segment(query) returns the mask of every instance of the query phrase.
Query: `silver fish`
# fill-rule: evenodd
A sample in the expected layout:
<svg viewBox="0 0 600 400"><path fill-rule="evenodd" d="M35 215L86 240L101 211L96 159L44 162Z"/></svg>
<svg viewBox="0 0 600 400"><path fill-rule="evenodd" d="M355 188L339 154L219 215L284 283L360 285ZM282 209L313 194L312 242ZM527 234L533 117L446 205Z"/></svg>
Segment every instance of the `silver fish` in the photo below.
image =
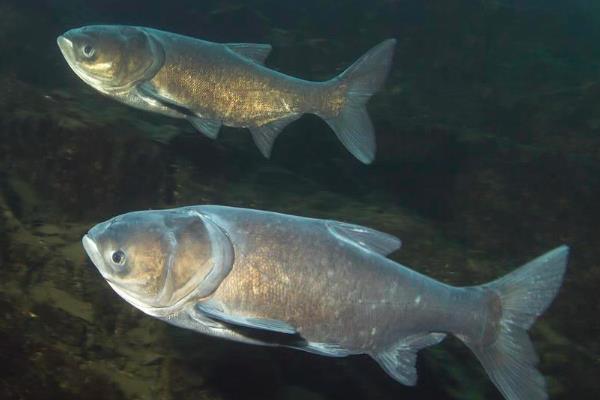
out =
<svg viewBox="0 0 600 400"><path fill-rule="evenodd" d="M144 27L101 25L72 29L57 38L58 45L70 67L85 82L102 93L133 107L187 120L197 129L215 140L222 125L249 128L256 145L265 157L269 157L276 137L286 125L308 112L316 114L326 121L349 151L363 163L371 163L375 156L376 145L372 125L365 106L369 98L380 88L390 68L395 40L390 38L373 48L340 75L325 82L313 82L292 77L268 68L263 65L272 47L266 44L232 43L220 44Z"/></svg>
<svg viewBox="0 0 600 400"><path fill-rule="evenodd" d="M547 398L544 378L536 368L537 358L527 331L556 295L561 285L567 262L568 248L562 245L492 283L469 287L453 287L430 278L385 257L400 247L400 239L366 227L329 220L313 219L256 210L215 206L193 206L177 209L134 212L115 217L92 228L82 239L85 250L101 274L121 297L145 313L174 325L211 335L253 344L290 347L326 356L341 357L356 354L369 354L393 378L406 385L415 385L417 378L415 363L418 350L441 342L447 333L454 334L474 352L499 390L508 400L538 400Z"/></svg>

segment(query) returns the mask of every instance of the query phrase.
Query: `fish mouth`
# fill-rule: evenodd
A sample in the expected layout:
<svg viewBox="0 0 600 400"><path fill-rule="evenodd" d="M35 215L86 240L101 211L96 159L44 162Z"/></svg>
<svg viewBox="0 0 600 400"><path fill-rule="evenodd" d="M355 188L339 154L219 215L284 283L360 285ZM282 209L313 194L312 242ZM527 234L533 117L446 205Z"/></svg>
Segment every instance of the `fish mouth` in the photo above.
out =
<svg viewBox="0 0 600 400"><path fill-rule="evenodd" d="M79 77L87 83L91 85L88 76L79 68L75 59L75 52L74 45L73 41L68 38L64 35L57 36L57 44L64 58L70 67Z"/></svg>
<svg viewBox="0 0 600 400"><path fill-rule="evenodd" d="M74 51L75 53L73 41L64 36L65 35L61 35L57 37L57 44L64 58L73 71L82 79L84 79L80 75L80 73L74 60L75 60Z"/></svg>
<svg viewBox="0 0 600 400"><path fill-rule="evenodd" d="M65 51L69 50L73 51L73 42L68 39L65 36L61 35L55 39L58 46L64 55Z"/></svg>
<svg viewBox="0 0 600 400"><path fill-rule="evenodd" d="M89 233L83 236L82 241L83 246L88 256L101 274L103 278L110 281L110 277L105 270L105 266L101 254L95 241L90 237Z"/></svg>
<svg viewBox="0 0 600 400"><path fill-rule="evenodd" d="M66 59L67 55L67 52L72 52L73 50L73 42L67 38L63 35L61 35L57 37L57 43L59 48L65 57Z"/></svg>

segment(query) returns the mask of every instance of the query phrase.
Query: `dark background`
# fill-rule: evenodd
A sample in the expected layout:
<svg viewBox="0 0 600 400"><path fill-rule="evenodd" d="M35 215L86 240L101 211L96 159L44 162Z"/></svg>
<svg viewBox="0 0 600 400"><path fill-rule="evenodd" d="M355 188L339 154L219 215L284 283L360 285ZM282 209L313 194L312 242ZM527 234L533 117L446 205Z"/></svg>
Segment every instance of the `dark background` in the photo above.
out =
<svg viewBox="0 0 600 400"><path fill-rule="evenodd" d="M548 378L551 399L596 398L600 368L600 305L597 294L600 281L600 3L592 1L525 0L519 1L316 0L194 1L0 1L0 278L0 398L109 398L454 399L500 398L469 352L451 339L419 358L420 385L406 389L390 379L367 357L334 360L286 350L255 348L204 337L172 328L143 316L112 294L84 257L78 239L92 225L124 211L202 203L213 203L262 208L360 223L400 235L405 247L392 257L449 283L470 284L485 282L564 242L572 247L572 257L562 292L532 334L541 358L541 369ZM344 69L369 48L389 36L398 39L393 70L383 90L368 104L379 142L376 163L366 167L349 156L323 121L309 115L287 127L276 142L271 161L262 159L245 130L225 128L217 141L207 140L183 122L137 111L103 98L75 77L55 45L56 36L70 28L97 23L144 25L219 42L268 42L275 47L266 65L291 75L314 80L327 79Z"/></svg>

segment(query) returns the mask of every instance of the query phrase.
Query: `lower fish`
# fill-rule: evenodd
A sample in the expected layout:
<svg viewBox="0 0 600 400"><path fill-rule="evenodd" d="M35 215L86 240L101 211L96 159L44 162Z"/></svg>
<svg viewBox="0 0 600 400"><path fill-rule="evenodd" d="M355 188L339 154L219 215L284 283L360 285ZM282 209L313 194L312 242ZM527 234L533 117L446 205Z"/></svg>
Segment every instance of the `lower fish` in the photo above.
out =
<svg viewBox="0 0 600 400"><path fill-rule="evenodd" d="M206 205L180 208L127 213L96 225L82 239L85 250L107 283L125 300L145 313L174 325L210 335L252 344L290 347L325 356L340 357L356 354L368 354L394 379L406 385L415 385L417 380L416 359L418 350L440 343L448 333L455 335L473 351L500 392L509 400L538 400L547 398L544 378L536 368L537 358L527 330L549 305L559 290L567 264L568 248L562 245L505 276L481 286L454 287L430 278L385 257L400 247L400 240L393 236L362 226L330 220L314 219L257 210Z"/></svg>
<svg viewBox="0 0 600 400"><path fill-rule="evenodd" d="M366 109L367 100L381 87L390 69L395 39L388 39L373 48L337 77L323 82L313 82L292 77L266 67L264 63L272 48L267 44L237 43L215 43L145 27L110 25L93 25L70 30L57 38L58 46L69 65L82 80L100 92L133 107L187 120L198 130L211 138L216 138L222 125L249 128L256 145L265 157L270 156L275 139L285 126L306 113L316 114L325 120L348 150L363 163L371 163L375 156L376 147L373 127Z"/></svg>

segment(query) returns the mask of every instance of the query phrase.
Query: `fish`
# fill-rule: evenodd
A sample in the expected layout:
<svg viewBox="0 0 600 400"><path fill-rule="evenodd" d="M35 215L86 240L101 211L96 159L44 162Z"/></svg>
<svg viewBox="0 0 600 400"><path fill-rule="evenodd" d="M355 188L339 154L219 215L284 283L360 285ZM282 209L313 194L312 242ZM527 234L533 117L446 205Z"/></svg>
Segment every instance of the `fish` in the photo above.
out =
<svg viewBox="0 0 600 400"><path fill-rule="evenodd" d="M343 357L358 354L369 354L395 381L412 386L417 382L416 360L418 351L441 342L449 334L453 334L474 352L495 385L507 400L538 400L547 398L545 379L536 368L537 357L527 331L557 295L566 270L569 248L562 245L492 282L476 286L457 287L445 284L391 260L388 256L401 247L401 241L396 237L364 226L332 220L317 219L259 210L212 205L200 205L169 209L130 212L95 225L81 238L85 251L102 276L119 296L144 313L173 325L216 337L257 345L289 347L329 357Z"/></svg>
<svg viewBox="0 0 600 400"><path fill-rule="evenodd" d="M146 27L114 25L92 25L69 30L57 38L58 46L71 69L86 83L101 93L135 108L187 120L199 131L210 138L216 139L222 126L248 128L260 152L269 159L276 138L284 127L306 113L315 114L324 119L350 153L367 165L374 160L376 148L374 129L366 108L367 101L382 85L390 70L396 39L388 39L375 46L339 75L327 81L309 81L293 77L266 67L264 63L272 48L270 44L240 43L216 43Z"/></svg>

